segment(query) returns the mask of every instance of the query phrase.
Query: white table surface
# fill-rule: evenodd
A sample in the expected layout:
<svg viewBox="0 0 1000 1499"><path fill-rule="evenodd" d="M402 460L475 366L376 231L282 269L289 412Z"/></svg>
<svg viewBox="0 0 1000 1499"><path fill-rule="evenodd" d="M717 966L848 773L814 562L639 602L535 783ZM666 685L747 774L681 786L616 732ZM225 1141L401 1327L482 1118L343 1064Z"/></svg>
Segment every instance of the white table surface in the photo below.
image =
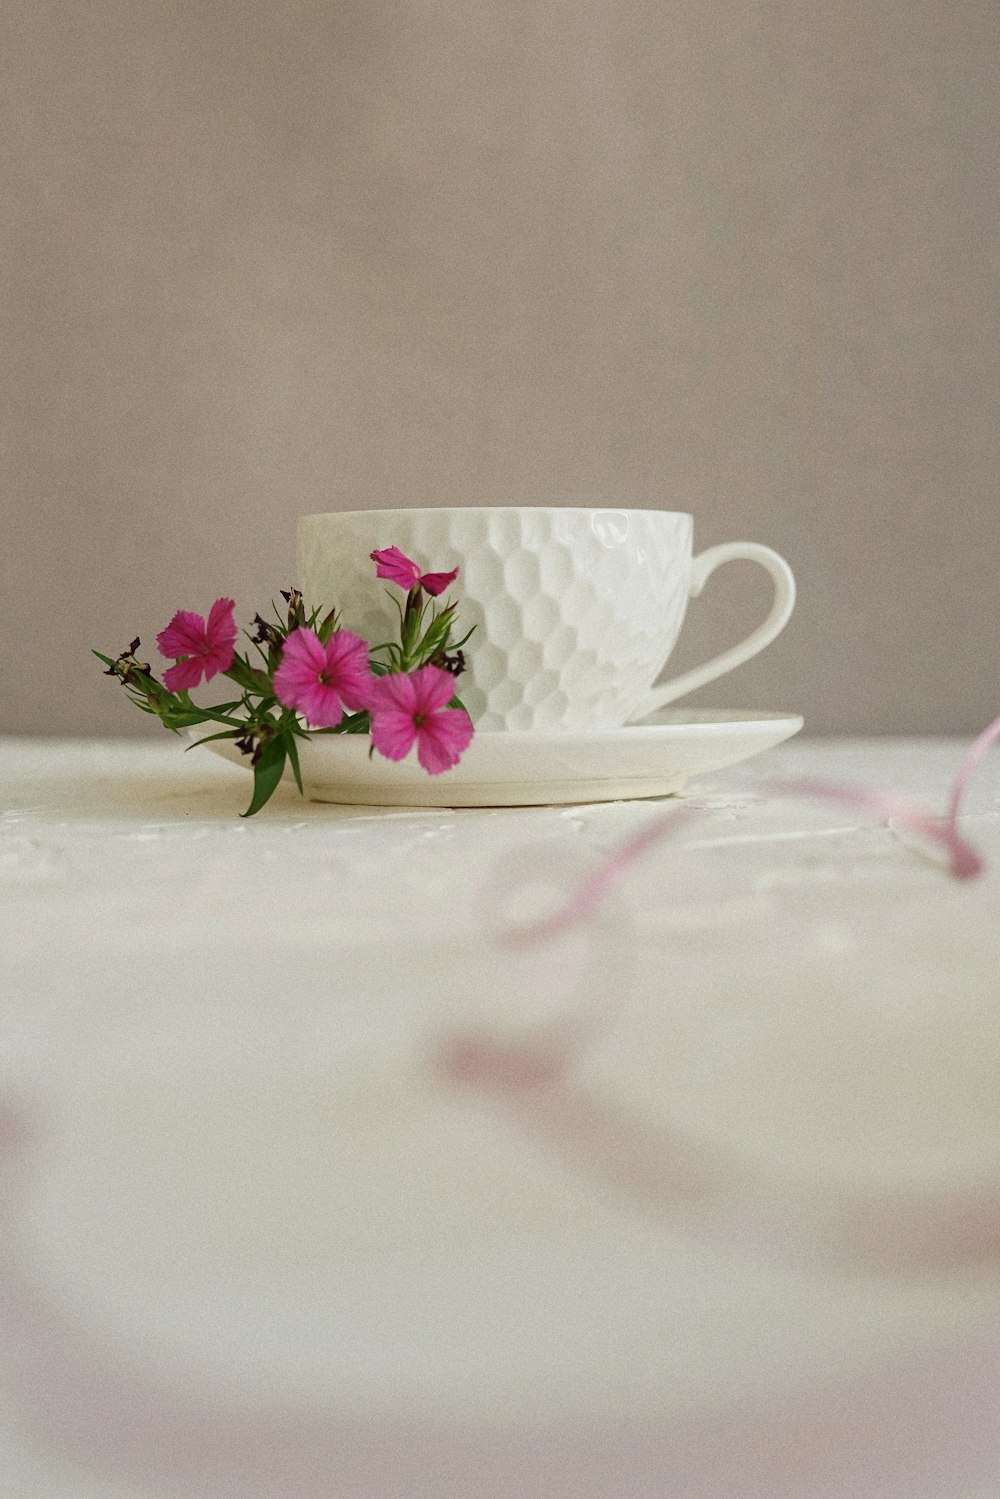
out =
<svg viewBox="0 0 1000 1499"><path fill-rule="evenodd" d="M766 795L764 777L821 775L889 784L942 805L964 741L798 741L688 787L682 801L700 813L624 876L593 921L548 946L512 952L496 941L506 916L569 884L671 802L461 812L353 809L306 803L285 787L258 818L241 821L250 782L241 771L165 737L162 742L3 741L0 813L0 1165L6 1222L0 1245L0 1492L15 1499L563 1499L886 1496L897 1499L993 1499L1000 1490L1000 1024L1000 754L985 761L970 789L961 828L989 861L984 878L959 886L925 850L849 811ZM569 1036L554 1085L445 1085L442 1059L484 1042L536 1061L548 1041Z"/></svg>

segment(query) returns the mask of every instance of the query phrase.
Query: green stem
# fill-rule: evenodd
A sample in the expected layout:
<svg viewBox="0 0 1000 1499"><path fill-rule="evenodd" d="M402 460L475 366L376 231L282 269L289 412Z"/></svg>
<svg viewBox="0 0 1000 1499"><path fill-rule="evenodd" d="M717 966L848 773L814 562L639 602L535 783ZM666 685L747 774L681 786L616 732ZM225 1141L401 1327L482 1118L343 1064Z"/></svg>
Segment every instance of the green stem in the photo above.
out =
<svg viewBox="0 0 1000 1499"><path fill-rule="evenodd" d="M401 636L401 671L408 672L413 668L416 658L414 654L419 642L420 626L422 621L423 607L420 587L417 585L409 591L402 621Z"/></svg>
<svg viewBox="0 0 1000 1499"><path fill-rule="evenodd" d="M246 727L246 720L234 718L230 716L199 705L192 705L192 711L196 711L208 719L241 729Z"/></svg>

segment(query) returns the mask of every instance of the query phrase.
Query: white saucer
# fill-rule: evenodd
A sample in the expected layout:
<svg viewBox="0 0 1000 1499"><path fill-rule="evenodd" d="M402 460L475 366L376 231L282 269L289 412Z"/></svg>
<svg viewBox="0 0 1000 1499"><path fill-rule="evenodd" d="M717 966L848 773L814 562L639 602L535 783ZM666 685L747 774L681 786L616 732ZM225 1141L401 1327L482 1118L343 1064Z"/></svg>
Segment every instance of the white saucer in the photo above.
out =
<svg viewBox="0 0 1000 1499"><path fill-rule="evenodd" d="M679 792L689 778L739 763L790 738L804 726L802 716L758 711L665 709L640 724L587 732L485 732L476 735L457 767L440 775L428 776L418 764L415 751L403 762L392 762L377 754L369 758L368 736L324 735L300 742L299 753L305 793L313 800L356 805L442 807L479 807L563 804L657 797ZM217 740L205 747L248 770L251 765L230 740ZM204 729L191 731L191 738L203 737Z"/></svg>

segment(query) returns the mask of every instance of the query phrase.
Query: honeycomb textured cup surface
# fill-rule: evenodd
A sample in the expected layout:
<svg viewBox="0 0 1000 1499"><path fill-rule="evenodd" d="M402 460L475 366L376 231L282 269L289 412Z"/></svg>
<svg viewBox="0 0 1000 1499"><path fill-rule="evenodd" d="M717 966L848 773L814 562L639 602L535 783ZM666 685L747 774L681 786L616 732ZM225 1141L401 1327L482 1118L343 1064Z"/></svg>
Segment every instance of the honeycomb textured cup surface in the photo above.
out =
<svg viewBox="0 0 1000 1499"><path fill-rule="evenodd" d="M686 608L691 554L691 518L682 512L538 509L377 511L308 516L299 521L299 579L309 603L339 608L343 625L375 643L398 637L398 617L390 597L404 598L399 588L376 578L370 552L396 545L425 571L461 570L446 598L458 598L460 633L475 625L458 690L479 731L607 728L624 724L661 672L679 633Z"/></svg>

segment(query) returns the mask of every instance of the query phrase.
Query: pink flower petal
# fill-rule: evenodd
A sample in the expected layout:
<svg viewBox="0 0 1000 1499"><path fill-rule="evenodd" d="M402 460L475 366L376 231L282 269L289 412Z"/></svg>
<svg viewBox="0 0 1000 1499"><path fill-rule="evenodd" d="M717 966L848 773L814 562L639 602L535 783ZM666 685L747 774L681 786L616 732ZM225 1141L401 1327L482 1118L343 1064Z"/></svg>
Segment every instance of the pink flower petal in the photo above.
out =
<svg viewBox="0 0 1000 1499"><path fill-rule="evenodd" d="M417 711L417 696L412 677L404 673L392 673L372 680L368 688L368 700L370 711L374 714L390 711L403 712L411 716Z"/></svg>
<svg viewBox="0 0 1000 1499"><path fill-rule="evenodd" d="M450 572L426 573L419 577L420 586L430 595L436 597L446 590L457 576L459 569L457 567Z"/></svg>
<svg viewBox="0 0 1000 1499"><path fill-rule="evenodd" d="M301 674L317 676L324 669L326 662L326 654L322 645L315 633L304 627L299 627L288 636L282 651L282 659L278 671L283 670L286 666L291 670L295 670Z"/></svg>
<svg viewBox="0 0 1000 1499"><path fill-rule="evenodd" d="M371 740L376 750L387 758L396 761L403 759L409 752L417 735L411 713L394 709L386 709L373 716L371 726Z"/></svg>
<svg viewBox="0 0 1000 1499"><path fill-rule="evenodd" d="M210 611L206 627L206 636L208 648L206 655L206 680L210 680L216 673L228 670L232 663L238 631L233 615L235 605L233 599L221 598L215 601Z"/></svg>
<svg viewBox="0 0 1000 1499"><path fill-rule="evenodd" d="M317 728L335 728L342 720L344 707L354 710L366 706L370 681L367 666L368 646L365 640L346 631L335 632L324 646L314 632L305 627L299 627L289 636L283 649L281 662L273 678L276 695L284 705L302 713L310 725Z"/></svg>
<svg viewBox="0 0 1000 1499"><path fill-rule="evenodd" d="M205 621L201 616L189 611L177 611L166 628L156 636L157 645L162 655L168 658L176 658L198 654L204 650L207 644Z"/></svg>
<svg viewBox="0 0 1000 1499"><path fill-rule="evenodd" d="M234 600L227 598L219 598L212 605L205 630L208 642L212 647L235 643L238 635L238 630L233 616L235 607Z"/></svg>
<svg viewBox="0 0 1000 1499"><path fill-rule="evenodd" d="M164 672L164 683L170 692L190 690L198 686L202 679L205 663L200 656L191 656L178 662Z"/></svg>
<svg viewBox="0 0 1000 1499"><path fill-rule="evenodd" d="M218 672L226 672L231 665L235 653L232 642L219 642L211 647L202 657L205 670L205 681L211 680Z"/></svg>
<svg viewBox="0 0 1000 1499"><path fill-rule="evenodd" d="M468 715L461 709L442 709L428 716L416 730L419 764L431 775L439 774L457 764L473 736L473 727Z"/></svg>
<svg viewBox="0 0 1000 1499"><path fill-rule="evenodd" d="M393 546L387 549L375 550L370 554L371 560L375 561L377 577L387 579L408 591L417 585L420 580L419 570L414 562L403 554L399 547Z"/></svg>
<svg viewBox="0 0 1000 1499"><path fill-rule="evenodd" d="M273 683L276 695L283 705L304 714L308 722L316 727L335 727L343 715L338 697L334 694L333 701L321 680L326 664L326 656L323 646L313 632L301 626L289 636L284 645L281 662L273 677Z"/></svg>
<svg viewBox="0 0 1000 1499"><path fill-rule="evenodd" d="M177 691L197 686L201 679L210 680L219 672L227 670L232 662L237 631L233 617L234 601L220 597L210 611L208 626L202 617L190 611L177 611L169 625L156 637L161 654L169 658L191 658L182 672L173 667L165 674L164 681L170 690Z"/></svg>
<svg viewBox="0 0 1000 1499"><path fill-rule="evenodd" d="M368 667L368 642L348 631L339 631L330 637L325 648L325 675L329 683L336 688L347 707L355 712L367 706L372 679Z"/></svg>
<svg viewBox="0 0 1000 1499"><path fill-rule="evenodd" d="M343 704L339 693L334 685L326 683L314 682L300 694L299 702L295 705L304 715L309 725L315 728L332 728L337 726L343 718Z"/></svg>
<svg viewBox="0 0 1000 1499"><path fill-rule="evenodd" d="M372 717L371 737L375 747L392 759L401 759L417 740L420 765L431 774L438 774L456 764L473 736L473 726L465 710L450 710L444 706L454 695L454 678L439 668L428 665L410 674L394 673L372 680L367 703Z"/></svg>
<svg viewBox="0 0 1000 1499"><path fill-rule="evenodd" d="M427 665L414 671L409 678L413 686L415 711L423 715L431 714L446 707L455 693L455 679L451 674L433 665Z"/></svg>

